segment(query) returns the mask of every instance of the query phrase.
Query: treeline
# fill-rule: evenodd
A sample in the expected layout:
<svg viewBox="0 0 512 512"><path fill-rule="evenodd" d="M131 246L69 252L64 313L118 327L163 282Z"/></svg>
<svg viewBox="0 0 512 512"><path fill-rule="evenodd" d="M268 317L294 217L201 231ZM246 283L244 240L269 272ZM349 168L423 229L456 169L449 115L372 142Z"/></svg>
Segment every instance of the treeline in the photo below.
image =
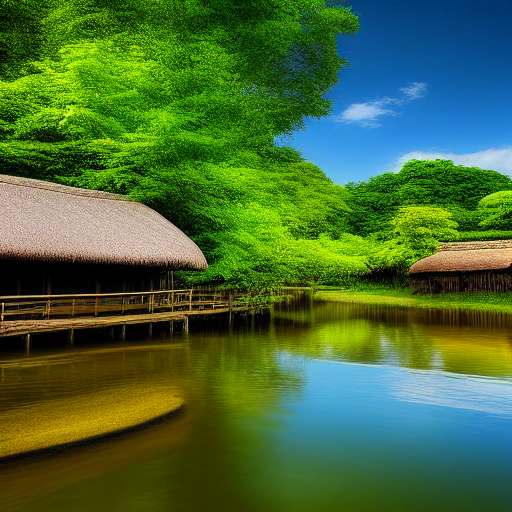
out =
<svg viewBox="0 0 512 512"><path fill-rule="evenodd" d="M118 0L114 3L106 0L2 0L0 8L0 172L122 194L151 206L188 234L201 247L211 265L207 272L181 275L187 284L205 282L248 288L317 283L340 284L387 269L401 273L409 261L432 249L432 238L423 236L421 248L411 249L426 212L403 212L403 206L443 207L465 229L480 229L475 212L479 200L493 192L512 190L510 179L491 171L472 170L451 172L452 163L408 163L398 175L390 173L344 187L334 184L318 167L303 160L296 150L274 146L275 137L303 128L305 116L321 117L330 114L331 104L324 96L337 81L337 74L347 62L335 51L337 34L354 34L359 28L358 20L344 1L304 0ZM436 210L440 224L433 234L452 233L452 220ZM455 186L452 196L445 188Z"/></svg>
<svg viewBox="0 0 512 512"><path fill-rule="evenodd" d="M486 196L501 191L512 191L512 179L495 171L454 165L452 161L446 160L424 161L412 160L405 163L398 173L389 172L371 178L366 182L351 182L345 186L350 192L348 203L351 209L348 222L350 232L362 236L366 236L379 233L383 238L391 234L391 220L397 213L400 207L425 205L441 207L451 213L461 232L486 231L491 227L512 230L512 226L506 222L482 223L487 217L487 211L479 202Z"/></svg>
<svg viewBox="0 0 512 512"><path fill-rule="evenodd" d="M412 160L405 163L399 173L386 173L370 178L367 182L349 183L346 187L349 193L347 204L351 210L347 216L348 231L374 244L368 260L371 266L370 277L388 280L405 276L412 263L435 252L440 241L456 241L489 240L512 238L512 178L495 171L454 165L452 161L446 160L424 161Z"/></svg>

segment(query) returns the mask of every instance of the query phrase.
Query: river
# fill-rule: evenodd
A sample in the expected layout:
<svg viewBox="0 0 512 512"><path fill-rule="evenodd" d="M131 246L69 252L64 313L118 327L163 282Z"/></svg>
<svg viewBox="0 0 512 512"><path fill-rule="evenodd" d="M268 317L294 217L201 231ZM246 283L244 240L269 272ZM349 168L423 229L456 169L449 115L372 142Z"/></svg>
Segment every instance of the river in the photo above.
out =
<svg viewBox="0 0 512 512"><path fill-rule="evenodd" d="M346 512L510 512L512 508L512 316L314 302L305 299L276 306L270 318L240 318L230 330L223 322L190 322L190 331L165 338L101 341L81 336L71 348L64 343L38 344L36 336L30 354L24 354L20 345L1 352L0 408L3 412L42 407L51 415L53 403L71 398L85 402L98 393L151 385L178 388L186 405L171 417L134 432L80 446L0 464L0 511L5 512L103 512L233 511ZM29 435L20 424L20 435Z"/></svg>

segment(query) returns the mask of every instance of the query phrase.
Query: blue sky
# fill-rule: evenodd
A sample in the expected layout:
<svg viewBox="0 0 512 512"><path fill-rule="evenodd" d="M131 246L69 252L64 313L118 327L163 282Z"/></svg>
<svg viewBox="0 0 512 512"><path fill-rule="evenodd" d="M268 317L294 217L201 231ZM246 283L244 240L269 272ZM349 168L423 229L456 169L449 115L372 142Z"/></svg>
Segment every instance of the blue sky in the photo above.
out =
<svg viewBox="0 0 512 512"><path fill-rule="evenodd" d="M333 100L333 114L328 118L307 120L306 130L294 134L293 139L283 137L279 143L289 145L303 152L303 156L320 167L335 183L344 184L350 181L365 181L370 177L387 171L398 170L403 162L413 158L447 158L459 165L476 166L512 175L512 0L387 0L352 0L353 10L359 17L362 28L355 36L339 36L338 47L340 55L348 58L352 65L339 72L340 81L327 96Z"/></svg>

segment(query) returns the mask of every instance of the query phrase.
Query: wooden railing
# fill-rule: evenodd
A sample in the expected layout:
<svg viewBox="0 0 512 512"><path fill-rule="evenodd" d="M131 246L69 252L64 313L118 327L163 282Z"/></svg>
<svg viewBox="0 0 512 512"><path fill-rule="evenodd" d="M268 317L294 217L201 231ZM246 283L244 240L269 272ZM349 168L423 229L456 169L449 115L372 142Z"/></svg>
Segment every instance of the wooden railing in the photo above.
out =
<svg viewBox="0 0 512 512"><path fill-rule="evenodd" d="M161 291L91 294L15 296L0 296L1 322L12 320L61 318L105 315L144 314L166 311L186 311L227 308L231 310L234 308L262 306L247 296L214 292L206 293L189 289L182 290L165 290Z"/></svg>

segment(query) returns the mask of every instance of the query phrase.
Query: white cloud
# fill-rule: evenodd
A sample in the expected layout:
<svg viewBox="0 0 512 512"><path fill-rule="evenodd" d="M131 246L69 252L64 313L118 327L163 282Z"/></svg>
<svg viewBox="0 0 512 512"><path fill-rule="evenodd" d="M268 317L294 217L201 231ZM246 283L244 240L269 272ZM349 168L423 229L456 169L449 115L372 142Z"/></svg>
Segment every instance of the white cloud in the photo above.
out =
<svg viewBox="0 0 512 512"><path fill-rule="evenodd" d="M446 152L412 151L399 157L390 167L394 172L398 172L405 162L413 159L424 160L433 160L437 159L452 160L455 165L462 165L468 167L478 167L489 170L494 170L512 176L512 147L505 147L503 148L493 148L473 153L463 154L458 154Z"/></svg>
<svg viewBox="0 0 512 512"><path fill-rule="evenodd" d="M365 103L356 103L351 105L341 114L340 119L348 123L353 122L358 122L363 126L376 127L381 126L376 121L379 116L386 115L396 115L396 112L392 110L382 108L383 105L388 104L383 100Z"/></svg>
<svg viewBox="0 0 512 512"><path fill-rule="evenodd" d="M423 97L429 84L425 83L413 82L409 86L398 89L410 100L411 100Z"/></svg>
<svg viewBox="0 0 512 512"><path fill-rule="evenodd" d="M355 103L351 105L340 114L335 120L340 122L351 123L355 122L363 126L372 128L382 126L376 121L380 116L387 115L396 115L399 113L389 108L381 108L386 105L398 105L405 104L415 99L423 97L428 85L427 83L414 82L399 90L404 94L401 98L385 97L381 99L363 103Z"/></svg>

